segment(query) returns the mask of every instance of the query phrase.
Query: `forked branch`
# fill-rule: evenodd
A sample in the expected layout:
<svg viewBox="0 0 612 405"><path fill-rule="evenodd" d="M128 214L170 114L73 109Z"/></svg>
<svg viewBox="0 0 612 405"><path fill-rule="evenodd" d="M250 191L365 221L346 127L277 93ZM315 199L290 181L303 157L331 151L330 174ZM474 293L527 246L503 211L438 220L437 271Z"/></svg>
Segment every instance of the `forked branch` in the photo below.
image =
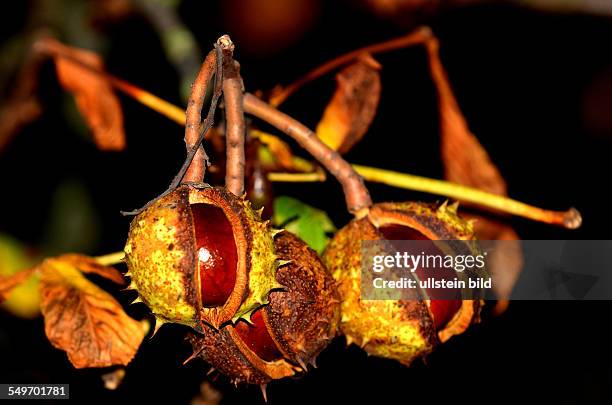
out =
<svg viewBox="0 0 612 405"><path fill-rule="evenodd" d="M579 227L581 223L581 217L578 211L572 208L566 211L552 211L525 204L507 197L493 194L479 189L441 180L433 179L371 167L353 165L354 169L366 180L404 189L440 195L466 202L470 202L480 207L491 208L502 213L508 213L537 221L561 226L571 229ZM113 87L179 124L185 124L185 111L145 90L126 81L116 77L62 53L60 48L45 43L39 46L40 51L52 55L60 54L74 62L105 78ZM271 181L323 181L325 177L318 173L269 173ZM314 70L320 75L339 67L348 62L354 57L354 51ZM411 34L405 37L375 45L377 51L384 50L389 50L401 43L408 44L408 38L416 38ZM123 213L130 215L134 215L142 211L144 207L138 210ZM427 29L421 31L421 39L427 39ZM240 108L240 103L235 103L236 108ZM309 74L308 77L313 78L317 75ZM226 107L228 114L231 108Z"/></svg>

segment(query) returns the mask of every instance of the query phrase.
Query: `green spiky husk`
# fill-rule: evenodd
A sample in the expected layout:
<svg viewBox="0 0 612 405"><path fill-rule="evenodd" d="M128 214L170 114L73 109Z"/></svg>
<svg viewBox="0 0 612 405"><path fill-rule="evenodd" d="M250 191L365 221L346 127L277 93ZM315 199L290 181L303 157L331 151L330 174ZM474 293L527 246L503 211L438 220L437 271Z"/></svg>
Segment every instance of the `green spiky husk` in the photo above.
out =
<svg viewBox="0 0 612 405"><path fill-rule="evenodd" d="M171 193L156 201L132 221L125 249L127 263L132 282L130 287L138 291L139 297L161 321L188 325L197 330L202 330L203 324L207 323L216 328L227 322L235 322L241 318L248 319L254 310L268 302L268 295L271 290L279 287L275 277L278 264L274 248L274 236L277 231L271 228L268 221L263 221L247 200L235 196L224 189L201 184L190 184L181 186ZM197 249L193 215L189 205L197 203L212 204L222 209L231 224L238 253L236 283L227 301L222 307L203 308L197 262Z"/></svg>
<svg viewBox="0 0 612 405"><path fill-rule="evenodd" d="M261 306L269 303L269 295L270 291L281 287L276 278L276 272L279 265L278 257L275 252L274 241L274 236L277 232L271 228L269 221L263 221L259 213L253 210L249 201L243 196L240 200L243 207L246 221L246 227L250 232L251 247L250 250L248 269L248 291L240 307L232 319L233 323L242 318L248 321L253 311Z"/></svg>
<svg viewBox="0 0 612 405"><path fill-rule="evenodd" d="M448 240L463 239L469 250L476 249L473 239L473 229L472 224L459 218L456 213L456 205L449 205L445 203L440 206L414 202L403 203L381 203L373 206L366 217L355 219L337 233L327 247L322 257L323 261L339 284L339 291L342 297L340 330L346 337L348 343L355 343L372 355L396 360L407 365L417 358L422 357L431 352L440 339L426 301L374 300L362 300L360 295L361 287L361 242L365 240L377 240L384 239L378 228L387 225L402 224L420 231L427 237L433 240L439 239ZM467 308L466 316L470 317L467 324L471 323L474 313L478 313L479 303L464 301L463 305ZM455 333L461 333L464 329L458 329ZM470 314L470 306L475 308Z"/></svg>
<svg viewBox="0 0 612 405"><path fill-rule="evenodd" d="M184 231L192 221L189 205L179 202L188 200L189 190L183 187L161 198L133 219L125 249L125 257L131 282L130 287L138 292L140 298L156 316L166 321L197 327L198 323L198 289L193 281L196 276L195 257L193 253L194 238L192 233Z"/></svg>

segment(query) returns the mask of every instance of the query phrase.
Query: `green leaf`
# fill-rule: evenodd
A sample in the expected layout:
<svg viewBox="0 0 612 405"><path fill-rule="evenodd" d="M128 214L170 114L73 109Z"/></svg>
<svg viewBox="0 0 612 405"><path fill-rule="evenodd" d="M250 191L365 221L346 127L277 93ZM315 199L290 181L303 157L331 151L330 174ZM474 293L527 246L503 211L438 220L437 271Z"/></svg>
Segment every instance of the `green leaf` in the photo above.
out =
<svg viewBox="0 0 612 405"><path fill-rule="evenodd" d="M314 250L321 255L330 238L328 234L335 231L336 228L328 216L326 212L306 204L294 198L286 196L279 196L274 201L274 209L273 224L277 227L281 227L293 233L303 240Z"/></svg>

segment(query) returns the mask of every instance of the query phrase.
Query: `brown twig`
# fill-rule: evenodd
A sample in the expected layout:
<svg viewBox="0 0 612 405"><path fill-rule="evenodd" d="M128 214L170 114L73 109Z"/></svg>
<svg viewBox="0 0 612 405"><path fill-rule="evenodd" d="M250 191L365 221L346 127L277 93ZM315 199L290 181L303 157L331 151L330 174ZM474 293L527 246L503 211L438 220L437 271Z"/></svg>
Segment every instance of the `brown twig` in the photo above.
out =
<svg viewBox="0 0 612 405"><path fill-rule="evenodd" d="M406 35L393 39L361 48L342 55L327 62L312 70L296 81L287 86L274 89L270 98L270 104L277 106L283 103L289 97L303 86L308 83L351 62L365 53L373 54L386 52L420 44L432 36L431 28L426 27L421 27Z"/></svg>
<svg viewBox="0 0 612 405"><path fill-rule="evenodd" d="M239 64L232 58L233 45L229 45L224 49L223 62L223 90L226 115L226 168L225 185L228 190L236 195L241 196L244 191L245 161L245 150L244 146L245 138L245 126L243 106L243 95L244 89L241 77ZM226 35L226 39L231 44L231 40Z"/></svg>
<svg viewBox="0 0 612 405"><path fill-rule="evenodd" d="M215 48L208 53L193 84L186 111L185 142L188 151L195 145L199 137L200 125L202 121L201 113L207 92L208 84L212 78L215 72L217 64L217 52ZM202 145L200 145L182 180L188 182L199 182L203 181L204 175L209 164L209 159Z"/></svg>
<svg viewBox="0 0 612 405"><path fill-rule="evenodd" d="M369 193L361 178L349 164L339 154L328 147L317 137L315 133L293 118L280 111L251 94L247 93L244 96L244 110L270 124L294 139L327 169L330 173L336 177L343 187L348 210L359 217L367 212L372 203Z"/></svg>
<svg viewBox="0 0 612 405"><path fill-rule="evenodd" d="M217 104L222 92L222 53L224 45L220 38L215 45L215 49L209 53L195 81L186 114L186 125L185 142L187 146L187 156L181 168L166 191L140 208L132 211L122 211L121 215L138 215L157 200L173 191L183 182L202 182L208 162L208 158L202 146L205 135L212 127ZM206 119L201 123L201 112L208 82L204 77L212 77L213 71L208 72L211 52L214 54L215 76L215 85L214 90ZM194 160L201 150L200 160Z"/></svg>
<svg viewBox="0 0 612 405"><path fill-rule="evenodd" d="M466 202L472 202L475 206L485 207L542 222L563 226L573 230L581 225L581 217L579 212L573 208L566 211L551 211L532 206L504 197L473 188L440 180L432 179L370 167L353 165L354 169L367 180L405 189L440 195ZM97 68L86 64L61 51L59 47L54 47L52 41L41 40L36 43L35 48L39 52L53 56L60 56L80 65L105 78L117 89L138 101L180 124L185 124L185 112L178 107L124 80L111 75ZM325 181L324 173L267 173L271 181ZM147 207L160 196L150 202L141 209L122 214L129 215L135 215ZM427 47L435 43L435 38L424 37L423 41ZM256 137L270 136L264 133L259 133ZM200 125L200 131L204 133L205 125ZM173 189L168 189L162 196L166 194ZM259 132L252 130L253 134Z"/></svg>
<svg viewBox="0 0 612 405"><path fill-rule="evenodd" d="M203 181L206 168L209 164L208 157L205 152L202 143L208 131L212 128L214 121L214 116L219 98L222 92L222 84L223 80L222 73L222 54L224 45L219 39L215 45L215 60L216 64L215 75L215 85L208 112L206 119L200 123L202 104L196 112L190 111L192 96L190 99L186 114L186 129L185 140L188 151L187 156L179 172L175 177L168 190L174 190L180 183L187 182L201 182ZM203 82L199 82L197 78L194 84L194 89L197 85L208 86ZM194 160L198 155L201 149L203 153L203 159L199 160ZM206 60L202 66L202 70L206 69ZM192 141L197 134L194 144ZM190 118L190 113L195 115ZM189 123L193 125L189 129ZM205 97L206 91L203 92ZM193 119L197 117L197 121Z"/></svg>

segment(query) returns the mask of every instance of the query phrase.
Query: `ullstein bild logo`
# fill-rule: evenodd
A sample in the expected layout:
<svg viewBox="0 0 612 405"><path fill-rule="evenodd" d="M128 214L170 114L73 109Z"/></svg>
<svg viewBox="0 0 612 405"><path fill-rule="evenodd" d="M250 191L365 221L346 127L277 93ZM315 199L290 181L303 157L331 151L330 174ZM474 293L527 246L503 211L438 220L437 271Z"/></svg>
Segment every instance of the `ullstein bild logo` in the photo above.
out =
<svg viewBox="0 0 612 405"><path fill-rule="evenodd" d="M509 250L522 253L523 270L515 285L510 298L516 300L603 300L612 299L612 241L570 241L552 240L494 241L390 241L362 241L362 260L361 295L362 299L378 300L383 299L494 299L493 291L498 277L503 276L503 253ZM490 273L490 265L495 262L495 273Z"/></svg>

